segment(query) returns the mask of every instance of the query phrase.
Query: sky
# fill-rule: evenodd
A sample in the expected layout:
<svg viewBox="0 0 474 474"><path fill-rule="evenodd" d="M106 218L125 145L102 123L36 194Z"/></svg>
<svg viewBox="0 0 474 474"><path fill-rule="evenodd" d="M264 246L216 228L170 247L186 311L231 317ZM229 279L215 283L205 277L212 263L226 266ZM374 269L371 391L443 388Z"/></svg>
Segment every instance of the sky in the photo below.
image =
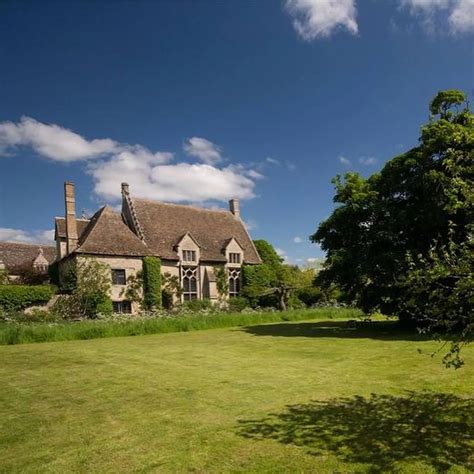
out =
<svg viewBox="0 0 474 474"><path fill-rule="evenodd" d="M54 216L64 215L63 181L76 183L77 213L91 215L103 204L120 205L120 182L129 182L132 196L211 207L226 207L229 198L240 198L242 215L254 239L268 239L288 262L305 265L323 257L321 249L308 238L334 209L332 177L353 170L367 176L379 170L387 160L416 145L421 125L429 119L428 102L441 89L458 88L473 96L474 0L288 0L192 1L179 0L147 2L56 2L0 1L0 241L51 242Z"/></svg>

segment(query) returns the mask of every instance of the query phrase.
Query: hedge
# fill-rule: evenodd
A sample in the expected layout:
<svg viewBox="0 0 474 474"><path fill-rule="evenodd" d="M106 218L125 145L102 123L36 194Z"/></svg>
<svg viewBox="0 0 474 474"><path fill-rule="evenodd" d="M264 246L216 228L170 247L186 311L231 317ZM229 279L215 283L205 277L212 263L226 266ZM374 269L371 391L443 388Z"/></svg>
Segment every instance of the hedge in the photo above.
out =
<svg viewBox="0 0 474 474"><path fill-rule="evenodd" d="M150 310L161 308L162 303L161 288L161 262L159 258L155 257L143 257L143 273L144 305L145 309Z"/></svg>
<svg viewBox="0 0 474 474"><path fill-rule="evenodd" d="M56 290L55 286L47 285L0 285L0 307L7 310L21 310L31 306L46 304L54 294Z"/></svg>

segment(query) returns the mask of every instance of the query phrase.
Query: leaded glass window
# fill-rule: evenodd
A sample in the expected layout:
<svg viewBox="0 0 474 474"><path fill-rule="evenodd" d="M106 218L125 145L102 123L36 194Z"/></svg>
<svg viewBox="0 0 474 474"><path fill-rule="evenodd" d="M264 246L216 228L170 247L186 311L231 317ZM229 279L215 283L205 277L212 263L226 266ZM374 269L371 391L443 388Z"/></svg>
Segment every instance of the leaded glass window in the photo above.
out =
<svg viewBox="0 0 474 474"><path fill-rule="evenodd" d="M234 297L239 296L240 292L241 282L241 273L240 269L235 268L237 269L229 269L229 295L230 297Z"/></svg>
<svg viewBox="0 0 474 474"><path fill-rule="evenodd" d="M182 283L183 297L184 301L194 300L198 298L198 267L182 267Z"/></svg>

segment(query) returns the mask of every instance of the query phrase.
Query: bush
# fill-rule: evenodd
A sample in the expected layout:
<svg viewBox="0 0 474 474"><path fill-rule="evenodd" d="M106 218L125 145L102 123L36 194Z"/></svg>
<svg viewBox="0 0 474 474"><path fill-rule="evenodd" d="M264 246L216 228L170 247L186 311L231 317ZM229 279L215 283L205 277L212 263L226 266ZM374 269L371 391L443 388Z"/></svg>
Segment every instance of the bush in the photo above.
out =
<svg viewBox="0 0 474 474"><path fill-rule="evenodd" d="M96 308L97 314L104 315L111 315L113 312L113 306L111 298L109 296L105 296L97 303Z"/></svg>
<svg viewBox="0 0 474 474"><path fill-rule="evenodd" d="M95 318L99 313L110 314L112 311L112 303L110 299L110 291L111 283L109 266L96 260L96 259L88 257L89 258L81 258L71 264L66 268L70 283L75 282L75 286L70 295L61 295L54 304L52 310L61 317L74 319L81 318ZM70 286L67 291L72 291Z"/></svg>
<svg viewBox="0 0 474 474"><path fill-rule="evenodd" d="M207 299L195 299L197 300L192 300L184 302L181 306L182 310L186 311L188 310L192 312L197 312L197 311L213 309L214 305L212 304L211 300Z"/></svg>
<svg viewBox="0 0 474 474"><path fill-rule="evenodd" d="M15 274L18 275L18 282L24 285L41 285L49 282L49 274L42 271L27 264L15 267Z"/></svg>
<svg viewBox="0 0 474 474"><path fill-rule="evenodd" d="M46 304L55 293L55 287L48 285L39 285L35 286L21 285L0 285L0 306L7 310L11 310L16 311L24 309L30 306Z"/></svg>
<svg viewBox="0 0 474 474"><path fill-rule="evenodd" d="M228 299L228 311L231 312L241 312L250 306L246 298L242 297L233 297Z"/></svg>
<svg viewBox="0 0 474 474"><path fill-rule="evenodd" d="M143 257L143 267L144 305L145 309L150 310L154 310L160 308L162 303L161 296L161 261L156 257Z"/></svg>

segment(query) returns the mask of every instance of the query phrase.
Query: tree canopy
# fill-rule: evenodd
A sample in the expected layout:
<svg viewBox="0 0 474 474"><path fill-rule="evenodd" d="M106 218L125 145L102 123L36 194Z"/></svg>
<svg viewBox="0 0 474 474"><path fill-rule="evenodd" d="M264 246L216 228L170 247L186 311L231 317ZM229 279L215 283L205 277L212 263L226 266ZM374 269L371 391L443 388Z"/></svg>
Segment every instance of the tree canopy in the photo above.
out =
<svg viewBox="0 0 474 474"><path fill-rule="evenodd" d="M417 317L443 323L443 315L429 312L426 306L422 312L416 311L412 291L414 269L435 265L434 255L445 254L436 261L446 267L446 249L450 249L450 259L464 260L456 267L466 269L465 257L472 251L474 212L474 117L467 104L465 95L456 89L437 93L430 105L431 116L428 123L422 127L418 146L388 161L380 172L366 178L355 172L349 172L344 177L338 176L333 180L336 189L334 200L337 206L329 218L322 222L311 238L327 252L327 259L318 281L326 285L336 283L347 296L367 311L379 310L405 318ZM472 288L463 292L463 300L455 302L463 315L470 315L472 325L473 295ZM449 277L443 283L451 293L458 279ZM436 306L436 294L440 299L442 293L431 292L431 307ZM456 321L466 329L470 324L458 314ZM406 305L410 298L414 304Z"/></svg>

